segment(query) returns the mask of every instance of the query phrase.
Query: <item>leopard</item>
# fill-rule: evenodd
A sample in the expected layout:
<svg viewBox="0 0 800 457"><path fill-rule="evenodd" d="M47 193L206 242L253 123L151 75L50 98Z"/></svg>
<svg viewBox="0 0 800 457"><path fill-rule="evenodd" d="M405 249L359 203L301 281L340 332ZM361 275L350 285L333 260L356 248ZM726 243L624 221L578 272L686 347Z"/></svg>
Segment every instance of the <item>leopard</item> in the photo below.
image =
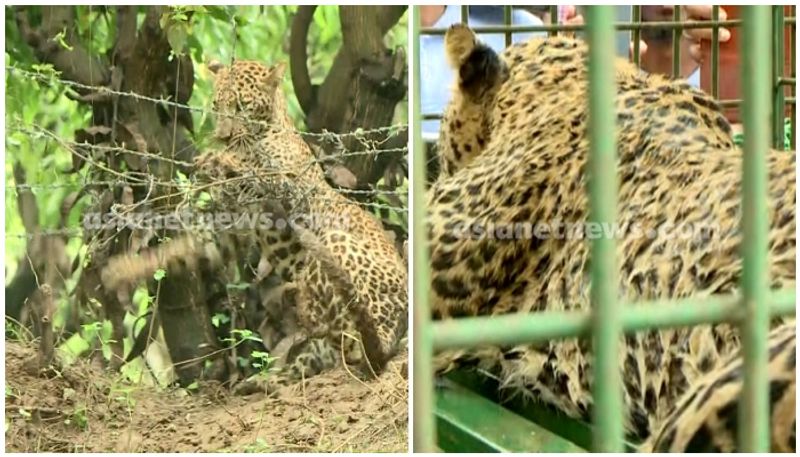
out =
<svg viewBox="0 0 800 457"><path fill-rule="evenodd" d="M323 170L310 147L296 130L291 120L282 86L286 63L267 65L257 61L236 60L228 67L213 62L208 68L214 73L213 109L218 114L214 137L226 145L223 152L229 160L243 165L233 169L256 171L255 179L241 181L249 190L238 188L237 203L242 205L241 195L277 201L285 214L283 219L292 222L283 227L255 231L260 249L286 281L297 286L293 289L297 318L309 338L326 338L336 347L343 344L348 347L343 351L356 361L363 351L368 371L378 374L396 353L407 328L407 278L403 261L379 220L326 183ZM197 168L206 176L227 174L231 167L218 167L214 160L201 160Z"/></svg>
<svg viewBox="0 0 800 457"><path fill-rule="evenodd" d="M438 145L441 172L427 191L427 226L431 274L431 310L433 320L551 311L590 311L590 229L588 224L587 163L589 153L587 45L582 40L559 35L516 43L499 53L482 43L468 26L456 23L445 33L445 56L456 76L449 105L443 114ZM620 58L614 62L618 197L615 229L619 298L623 303L657 302L667 306L677 299L738 294L742 273L740 246L742 151L734 144L731 126L722 113L718 101L682 80L645 73ZM641 443L660 429L681 399L705 376L721 371L740 346L736 324L720 324L649 330L624 336L618 356L627 437ZM499 380L501 399L521 398L538 402L568 416L592 421L593 357L589 338L569 338L541 343L442 351L435 356L435 370L440 376L454 369L474 369ZM769 287L777 289L794 285L796 257L795 220L795 151L768 151Z"/></svg>
<svg viewBox="0 0 800 457"><path fill-rule="evenodd" d="M212 102L217 119L213 136L223 147L197 156L194 174L208 191L216 208L258 215L260 223L242 230L233 219L228 228L198 241L186 241L197 234L181 238L182 249L164 247L160 251L171 253L152 256L161 262L184 264L193 256L230 258L252 249L258 250L262 258L283 281L283 297L279 301L289 307L278 311L292 313L292 319L273 319L271 331L292 360L281 361L281 371L270 376L270 384L280 385L318 374L341 362L360 365L366 375L377 376L401 349L407 328L407 274L405 263L379 220L329 185L313 152L293 125L282 86L286 63L270 65L258 61L236 60L227 66L213 60L207 65L214 78ZM216 244L228 246L226 255L208 247ZM108 285L114 282L118 268L110 268ZM286 348L288 340L298 343ZM296 321L296 326L286 324L290 320Z"/></svg>

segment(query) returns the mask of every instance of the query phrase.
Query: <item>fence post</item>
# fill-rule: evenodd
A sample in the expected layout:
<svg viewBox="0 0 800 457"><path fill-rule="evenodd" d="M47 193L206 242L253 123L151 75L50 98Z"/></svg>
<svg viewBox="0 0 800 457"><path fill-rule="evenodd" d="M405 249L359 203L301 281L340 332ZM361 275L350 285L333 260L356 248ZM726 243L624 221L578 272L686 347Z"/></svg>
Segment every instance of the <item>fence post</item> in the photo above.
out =
<svg viewBox="0 0 800 457"><path fill-rule="evenodd" d="M770 60L770 6L745 6L743 18L743 35L741 47L744 136L742 221L743 237L742 241L743 263L742 281L744 316L742 323L742 341L745 371L743 392L739 410L739 450L743 452L769 452L769 387L767 373L767 336L769 328L768 291L768 242L767 179L766 157L769 145L771 72Z"/></svg>
<svg viewBox="0 0 800 457"><path fill-rule="evenodd" d="M421 109L419 96L413 97L414 140L412 187L413 235L413 276L410 285L413 289L413 343L412 347L413 373L413 452L435 452L435 423L433 413L433 398L432 343L429 302L430 275L428 259L428 245L426 225L426 170L425 147L421 137L421 128L418 127L421 120ZM419 95L420 73L419 38L420 22L419 6L413 6L413 28L412 32L414 64L413 73L413 90Z"/></svg>
<svg viewBox="0 0 800 457"><path fill-rule="evenodd" d="M593 310L592 328L593 332L595 361L594 372L594 452L622 452L624 435L622 403L622 383L620 377L618 356L621 332L620 308L618 296L616 249L613 230L609 233L604 230L616 221L617 192L615 123L614 103L615 95L613 6L594 6L587 9L587 32L589 47L589 134L590 140L589 169L589 183L590 223L587 230L599 227L600 236L592 232L591 263L591 295Z"/></svg>

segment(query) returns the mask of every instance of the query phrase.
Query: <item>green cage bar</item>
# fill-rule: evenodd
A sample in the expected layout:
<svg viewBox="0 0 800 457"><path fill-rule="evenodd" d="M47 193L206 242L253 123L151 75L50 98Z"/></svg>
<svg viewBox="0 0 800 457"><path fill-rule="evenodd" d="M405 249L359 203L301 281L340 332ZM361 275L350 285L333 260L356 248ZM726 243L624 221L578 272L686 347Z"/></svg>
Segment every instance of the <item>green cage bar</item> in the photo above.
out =
<svg viewBox="0 0 800 457"><path fill-rule="evenodd" d="M429 296L430 272L426 234L426 194L425 183L426 173L425 146L421 136L421 130L418 125L414 129L413 141L414 145L413 153L414 161L412 191L414 236L413 241L413 294L414 300L412 309L413 319L413 410L414 414L413 429L413 451L418 452L432 452L436 451L435 440L436 433L433 415L433 399L434 393L432 363L432 339L431 334ZM419 41L420 15L418 7L414 7L412 24L414 40L413 45L414 57L419 55ZM418 91L420 80L420 65L417 56L413 71L413 86ZM413 115L415 120L420 119L421 108L419 96L413 98Z"/></svg>
<svg viewBox="0 0 800 457"><path fill-rule="evenodd" d="M672 55L672 78L681 78L681 62L680 58L681 50L681 41L682 27L677 26L672 29L672 44L673 48ZM673 5L673 22L679 25L681 18L681 5Z"/></svg>
<svg viewBox="0 0 800 457"><path fill-rule="evenodd" d="M476 347L486 345L513 345L525 343L540 343L544 341L588 334L591 328L591 315L587 313L552 311L522 316L516 315L507 315L464 318L433 323L434 329L433 346L439 350L446 349ZM738 295L715 296L626 304L620 318L623 332L628 333L652 329L680 327L709 323L730 322L739 324L745 316L741 305L742 297ZM796 290L788 288L769 292L769 312L771 317L795 315Z"/></svg>
<svg viewBox="0 0 800 457"><path fill-rule="evenodd" d="M772 147L778 149L784 149L785 136L784 127L785 100L784 75L784 16L783 5L778 6L772 6L772 36L773 64L772 81L774 81L772 112Z"/></svg>
<svg viewBox="0 0 800 457"><path fill-rule="evenodd" d="M589 46L588 66L589 76L589 108L588 125L590 149L588 164L588 184L590 212L590 223L602 227L616 222L617 193L615 123L614 105L615 93L613 6L593 6L587 8L587 39ZM601 235L592 240L591 253L591 297L593 310L592 323L595 362L594 367L594 450L601 452L620 452L624 450L623 441L624 435L622 405L622 393L618 359L621 330L619 319L620 312L617 284L616 243L612 235Z"/></svg>
<svg viewBox="0 0 800 457"><path fill-rule="evenodd" d="M711 76L712 92L713 99L719 99L719 42L719 26L716 24L719 20L719 13L720 9L718 5L712 6L712 20L714 23L712 31L711 56L711 61L712 63L711 68L712 72Z"/></svg>
<svg viewBox="0 0 800 457"><path fill-rule="evenodd" d="M512 11L511 6L503 6L504 19L504 23L507 27L512 25ZM510 31L506 31L504 35L505 41L505 46L507 47L511 45L512 41L512 35Z"/></svg>
<svg viewBox="0 0 800 457"><path fill-rule="evenodd" d="M790 59L791 77L795 82L792 86L792 98L796 98L796 28L794 27L790 27ZM797 129L796 116L796 105L791 111L791 149L796 150L796 133ZM791 6L791 13L793 17L796 15L796 6ZM789 23L787 18L785 18L785 23Z"/></svg>
<svg viewBox="0 0 800 457"><path fill-rule="evenodd" d="M641 65L641 57L640 55L641 51L640 47L641 43L641 29L637 28L632 30L632 34L633 52L632 56L634 64L638 67L642 66ZM632 8L632 20L635 24L641 22L642 14L641 5L633 5Z"/></svg>
<svg viewBox="0 0 800 457"><path fill-rule="evenodd" d="M478 33L504 33L509 30L512 33L543 32L570 32L584 31L587 26L576 24L548 24L540 26L523 26L519 25L505 26L500 25L496 26L485 26L475 27L473 30ZM668 21L654 21L637 24L633 24L628 22L621 22L613 23L614 30L623 31L631 31L637 29L641 30L650 29L672 29L676 28L685 29L707 28L713 25L711 21L682 22ZM743 23L741 19L731 19L717 22L720 27L732 27L739 26ZM448 28L425 28L421 32L428 35L444 35ZM795 18L787 18L785 22L789 23Z"/></svg>
<svg viewBox="0 0 800 457"><path fill-rule="evenodd" d="M765 32L771 28L770 6L746 6L741 48L742 58L741 76L742 86L745 141L744 145L742 218L743 238L743 262L742 285L745 316L741 324L745 374L741 405L739 409L739 449L745 452L769 452L770 446L769 431L769 386L767 372L767 336L769 329L769 316L766 300L768 292L768 233L769 229L766 154L770 140L769 136L770 65L770 34Z"/></svg>

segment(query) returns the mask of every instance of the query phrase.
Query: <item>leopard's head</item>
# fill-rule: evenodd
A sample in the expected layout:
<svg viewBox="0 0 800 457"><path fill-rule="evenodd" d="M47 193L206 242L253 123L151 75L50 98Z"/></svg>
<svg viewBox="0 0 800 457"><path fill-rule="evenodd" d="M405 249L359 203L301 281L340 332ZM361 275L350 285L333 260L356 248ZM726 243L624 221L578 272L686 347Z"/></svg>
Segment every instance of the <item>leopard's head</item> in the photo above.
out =
<svg viewBox="0 0 800 457"><path fill-rule="evenodd" d="M281 86L286 66L285 62L270 66L256 61L235 61L231 66L225 66L217 62L209 62L209 68L214 74L213 108L217 115L216 138L230 144L252 143L260 137L263 132L272 126L280 127L284 125L286 114L286 106Z"/></svg>

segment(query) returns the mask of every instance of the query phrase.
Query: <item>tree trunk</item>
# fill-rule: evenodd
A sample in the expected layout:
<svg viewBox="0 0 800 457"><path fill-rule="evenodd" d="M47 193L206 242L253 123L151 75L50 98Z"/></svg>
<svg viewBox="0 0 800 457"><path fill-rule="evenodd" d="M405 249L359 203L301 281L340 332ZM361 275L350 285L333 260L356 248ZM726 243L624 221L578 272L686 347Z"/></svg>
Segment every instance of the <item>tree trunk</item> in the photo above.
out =
<svg viewBox="0 0 800 457"><path fill-rule="evenodd" d="M339 6L343 43L323 83L319 87L311 86L307 64L307 36L315 6L300 6L293 21L290 50L291 74L297 97L306 116L306 122L310 131L319 132L325 130L338 133L351 132L357 129L371 130L391 125L396 106L407 95L407 59L403 49L391 50L384 45L384 36L400 19L408 7L402 6ZM349 156L343 159L344 164L356 177L358 187L376 183L393 161L403 160L404 154L401 150L407 145L408 137L406 130L393 135L383 132L342 138L343 144L324 142L320 144L329 155L335 156L343 147L349 152L370 150L375 147L393 152Z"/></svg>
<svg viewBox="0 0 800 457"><path fill-rule="evenodd" d="M42 24L36 28L29 25L28 9L16 8L16 19L22 35L41 61L52 64L64 79L95 87L103 86L118 92L133 93L155 99L169 99L185 104L191 96L194 76L191 58L183 56L169 60L170 46L159 22L164 7L147 7L144 21L137 27L137 6L120 6L116 8L116 43L106 56L91 55L74 36L75 6L44 6L42 10ZM177 171L190 172L174 161L190 162L197 152L187 133L192 127L188 111L165 106L142 98L109 94L105 91L79 89L77 100L92 107L91 125L74 133L77 141L135 151L130 153L81 151L103 166L90 168L93 179L117 181L128 178L131 172L154 176L156 182L170 182ZM158 310L173 362L201 360L215 344L203 294L189 273L175 272L160 283ZM93 299L102 304L104 312L113 324L112 367L122 364L123 319L131 298L130 291L105 290L101 285L100 273L108 258L156 242L156 235L162 238L176 234L104 229L99 232L87 233L86 243L91 247L91 258L79 281L76 295L85 305ZM114 205L163 213L176 203L169 197L148 201L174 191L172 187L148 186L130 180L127 186L87 189L97 197L89 211L107 214ZM186 383L197 377L199 364L177 364L176 370L182 382ZM49 39L65 30L66 48ZM13 293L24 292L25 280L23 275ZM170 160L149 159L139 152L162 157ZM76 172L87 164L76 160L77 165L71 172ZM217 371L214 376L224 377Z"/></svg>

